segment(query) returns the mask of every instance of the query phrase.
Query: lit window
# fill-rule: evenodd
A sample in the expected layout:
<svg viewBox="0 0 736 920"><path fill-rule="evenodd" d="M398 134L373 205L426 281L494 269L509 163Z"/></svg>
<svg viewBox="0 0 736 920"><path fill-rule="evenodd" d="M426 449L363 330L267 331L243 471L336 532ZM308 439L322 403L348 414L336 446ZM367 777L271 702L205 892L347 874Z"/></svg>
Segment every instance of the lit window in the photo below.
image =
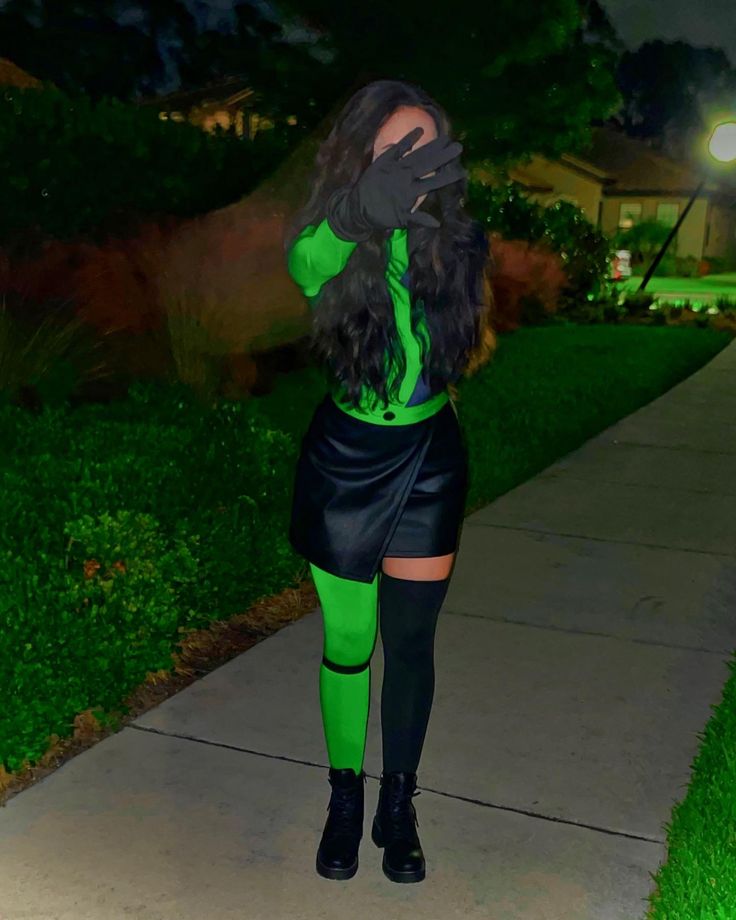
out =
<svg viewBox="0 0 736 920"><path fill-rule="evenodd" d="M641 217L642 211L642 204L639 202L626 202L620 204L618 225L620 229L628 229L634 225Z"/></svg>

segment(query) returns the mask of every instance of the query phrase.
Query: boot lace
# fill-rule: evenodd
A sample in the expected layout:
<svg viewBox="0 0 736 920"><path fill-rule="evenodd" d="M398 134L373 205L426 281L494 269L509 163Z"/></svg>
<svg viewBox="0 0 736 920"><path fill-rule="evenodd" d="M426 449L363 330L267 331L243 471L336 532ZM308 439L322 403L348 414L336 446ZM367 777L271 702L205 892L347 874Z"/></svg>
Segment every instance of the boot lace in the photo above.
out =
<svg viewBox="0 0 736 920"><path fill-rule="evenodd" d="M359 787L355 789L344 789L336 788L327 807L329 814L331 828L335 834L353 834L355 829L355 815L359 805Z"/></svg>
<svg viewBox="0 0 736 920"><path fill-rule="evenodd" d="M414 825L419 823L415 811L412 806L412 799L421 794L421 790L416 790L410 795L403 795L391 797L384 812L385 821L393 839L414 839Z"/></svg>

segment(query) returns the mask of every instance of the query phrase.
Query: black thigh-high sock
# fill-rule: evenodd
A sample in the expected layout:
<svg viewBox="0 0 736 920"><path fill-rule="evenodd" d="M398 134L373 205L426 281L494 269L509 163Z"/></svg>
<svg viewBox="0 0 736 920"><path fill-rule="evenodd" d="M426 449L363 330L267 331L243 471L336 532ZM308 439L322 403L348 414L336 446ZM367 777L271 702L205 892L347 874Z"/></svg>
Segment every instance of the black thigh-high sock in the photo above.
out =
<svg viewBox="0 0 736 920"><path fill-rule="evenodd" d="M404 771L416 773L420 759L434 695L434 639L438 615L448 589L450 577L439 580L413 580L397 578L380 572L379 605L380 627L384 658L384 675L381 699L381 711L384 772Z"/></svg>

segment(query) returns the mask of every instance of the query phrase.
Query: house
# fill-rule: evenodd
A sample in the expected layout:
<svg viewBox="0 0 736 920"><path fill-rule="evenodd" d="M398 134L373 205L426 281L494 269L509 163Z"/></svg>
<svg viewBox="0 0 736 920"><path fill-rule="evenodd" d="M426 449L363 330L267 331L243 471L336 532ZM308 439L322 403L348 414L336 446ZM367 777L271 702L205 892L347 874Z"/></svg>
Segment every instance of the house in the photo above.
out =
<svg viewBox="0 0 736 920"><path fill-rule="evenodd" d="M181 91L142 100L139 105L157 107L161 120L188 121L207 131L214 131L218 127L228 130L232 129L238 137L253 139L258 131L274 127L273 121L258 112L258 95L245 78L233 76L194 90Z"/></svg>
<svg viewBox="0 0 736 920"><path fill-rule="evenodd" d="M567 200L579 206L594 225L610 236L640 220L654 218L670 226L674 226L702 177L692 164L676 161L652 149L643 142L630 138L609 126L593 127L591 142L585 150L574 155L563 154L556 162L537 155L527 163L508 169L508 176L525 187L530 198L547 206L559 200ZM676 238L677 254L701 259L716 258L723 259L727 268L736 268L736 163L730 179L728 172L708 180L682 223ZM482 167L472 173L483 181L495 181L492 172Z"/></svg>
<svg viewBox="0 0 736 920"><path fill-rule="evenodd" d="M15 86L21 88L42 88L42 82L26 72L9 60L0 57L0 86Z"/></svg>

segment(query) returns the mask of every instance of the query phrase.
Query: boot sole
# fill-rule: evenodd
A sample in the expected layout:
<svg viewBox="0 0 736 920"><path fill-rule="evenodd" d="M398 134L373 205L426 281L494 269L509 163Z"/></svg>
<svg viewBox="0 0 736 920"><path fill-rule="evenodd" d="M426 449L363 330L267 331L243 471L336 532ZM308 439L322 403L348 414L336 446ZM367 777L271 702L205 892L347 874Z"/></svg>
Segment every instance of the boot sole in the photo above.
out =
<svg viewBox="0 0 736 920"><path fill-rule="evenodd" d="M402 883L409 883L418 882L424 880L426 875L426 867L415 870L411 870L404 872L393 870L387 863L387 854L385 850L384 851L382 862L382 869L387 878L393 882ZM374 819L371 835L373 843L379 848L384 848L384 840Z"/></svg>
<svg viewBox="0 0 736 920"><path fill-rule="evenodd" d="M328 866L322 863L318 853L316 861L316 870L319 875L325 878L333 880L347 880L355 876L358 869L359 861L357 855L354 863L350 866L346 868L336 868Z"/></svg>

